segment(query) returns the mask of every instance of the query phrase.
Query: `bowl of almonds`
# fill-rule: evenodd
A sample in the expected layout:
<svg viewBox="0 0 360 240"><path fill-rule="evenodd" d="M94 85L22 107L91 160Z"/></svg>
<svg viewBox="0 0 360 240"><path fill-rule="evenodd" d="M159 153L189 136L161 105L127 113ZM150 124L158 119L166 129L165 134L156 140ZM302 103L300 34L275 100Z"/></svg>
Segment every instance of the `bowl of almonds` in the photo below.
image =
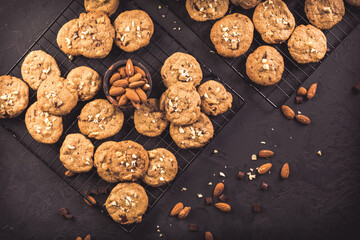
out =
<svg viewBox="0 0 360 240"><path fill-rule="evenodd" d="M132 107L139 108L141 103L146 102L151 92L152 82L150 74L146 68L140 63L133 60L130 59L126 60L121 60L113 64L106 72L104 77L103 88L105 94L107 98L110 102L116 106L123 108L130 108Z"/></svg>

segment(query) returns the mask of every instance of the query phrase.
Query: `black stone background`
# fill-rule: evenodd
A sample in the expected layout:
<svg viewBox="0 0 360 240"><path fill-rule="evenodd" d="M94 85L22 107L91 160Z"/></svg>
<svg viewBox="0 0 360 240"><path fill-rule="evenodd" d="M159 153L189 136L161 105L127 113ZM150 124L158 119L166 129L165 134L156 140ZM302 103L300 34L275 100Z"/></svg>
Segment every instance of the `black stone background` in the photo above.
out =
<svg viewBox="0 0 360 240"><path fill-rule="evenodd" d="M193 54L220 73L247 101L241 110L176 182L139 226L130 234L124 232L112 221L96 210L86 205L78 194L22 146L4 129L0 128L0 239L71 239L91 233L94 239L202 239L205 230L211 230L217 239L359 239L360 184L360 94L354 94L351 90L354 83L359 82L360 66L360 26L336 50L305 83L306 87L315 82L319 83L317 96L303 105L294 106L294 96L286 103L312 118L311 126L303 126L294 121L285 120L280 111L272 107L242 80L224 65L218 63L215 55L208 56L208 49L202 47L201 41L184 32L175 33ZM0 73L4 75L69 1L21 0L8 1L0 0ZM273 149L277 155L270 160L273 164L272 173L254 180L237 181L234 177L239 168L244 171L262 164L266 160L250 161L250 155L264 148ZM209 195L213 187L206 186L209 181L215 183L224 179L233 212L225 214L212 207L206 207L203 199L198 199L196 194ZM181 221L167 216L171 208L178 200L193 208L189 217ZM165 26L171 25L155 11L157 1L136 0L140 6L149 10L152 16ZM57 213L57 209L67 206L75 217L75 221L62 219ZM280 168L284 162L290 163L290 178L283 182L279 177ZM261 201L262 212L254 214L251 210L252 203ZM188 223L199 223L200 230L194 233L188 231ZM267 192L261 192L258 187L264 179L270 186ZM214 177L220 170L226 174L226 178ZM158 238L157 224L163 234L163 238ZM217 148L220 153L214 156L210 153ZM322 150L323 156L316 155L318 150ZM181 187L186 187L188 191L180 192Z"/></svg>

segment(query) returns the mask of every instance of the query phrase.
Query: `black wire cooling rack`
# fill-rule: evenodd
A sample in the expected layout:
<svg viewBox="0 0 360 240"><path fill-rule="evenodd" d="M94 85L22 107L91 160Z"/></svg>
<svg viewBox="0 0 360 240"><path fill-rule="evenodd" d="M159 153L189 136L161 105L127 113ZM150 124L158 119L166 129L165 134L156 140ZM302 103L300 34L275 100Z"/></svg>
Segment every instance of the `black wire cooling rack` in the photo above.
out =
<svg viewBox="0 0 360 240"><path fill-rule="evenodd" d="M271 87L265 87L254 84L246 75L245 64L248 55L258 47L266 44L255 29L254 40L248 52L238 58L233 59L227 58L222 58L241 78L246 80L252 87L274 107L278 108L289 99L292 94L297 91L298 87L304 83L309 77L344 39L360 24L360 9L346 4L346 13L341 22L336 25L330 30L324 32L327 38L328 46L328 50L324 59L317 63L309 64L298 64L290 55L287 49L287 44L273 45L284 57L285 69L282 78L280 82ZM186 0L174 0L170 1L164 0L160 0L162 4L166 6L170 11L183 21L185 25L191 29L215 52L216 52L210 39L210 31L215 21L199 22L192 20L189 16L185 7ZM304 0L294 0L292 1L287 1L288 6L295 18L297 25L305 24L309 24L304 11ZM254 9L247 10L231 5L229 8L228 14L236 12L247 15L251 20Z"/></svg>
<svg viewBox="0 0 360 240"><path fill-rule="evenodd" d="M184 47L158 24L154 21L155 29L150 45L134 53L127 53L114 46L109 56L100 60L76 57L71 61L58 47L56 41L56 35L63 24L74 18L78 17L80 13L85 11L81 0L73 0L67 6L9 71L7 74L21 78L21 65L25 56L32 50L42 50L53 56L56 60L63 76L67 76L68 72L72 69L79 66L88 66L94 69L103 76L106 70L116 61L130 58L141 62L149 71L153 80L153 88L151 96L158 98L165 89L161 79L160 70L165 59L175 52L188 52ZM87 193L100 188L106 188L108 193L116 184L110 184L101 179L94 169L87 173L78 174L70 178L64 176L65 170L59 159L59 149L67 134L79 132L77 124L77 117L85 103L80 101L73 111L63 118L64 132L57 144L50 145L42 144L35 141L27 131L24 121L25 113L14 119L1 119L0 124L7 130L32 153L86 199ZM113 137L105 140L120 141L125 140L132 140L141 144L148 150L162 147L170 150L177 157L179 169L176 180L196 157L202 152L203 148L191 150L181 150L173 141L167 128L159 137L153 138L142 136L135 130L131 110L124 110L125 118L123 127L119 133ZM244 105L244 99L227 84L213 74L211 70L201 63L204 75L203 82L211 79L221 82L233 96L234 101L232 108L222 115L211 118L216 135ZM172 183L158 188L153 188L143 183L139 183L145 188L149 198L149 205L146 216L167 190L171 187ZM139 8L134 2L122 0L121 5L112 19L113 21L120 12ZM95 206L107 215L104 205L108 194L95 196L97 202ZM131 232L137 225L119 225L124 231ZM36 92L30 90L30 104L36 101ZM95 148L105 141L92 140ZM99 94L98 98L105 98L104 94Z"/></svg>

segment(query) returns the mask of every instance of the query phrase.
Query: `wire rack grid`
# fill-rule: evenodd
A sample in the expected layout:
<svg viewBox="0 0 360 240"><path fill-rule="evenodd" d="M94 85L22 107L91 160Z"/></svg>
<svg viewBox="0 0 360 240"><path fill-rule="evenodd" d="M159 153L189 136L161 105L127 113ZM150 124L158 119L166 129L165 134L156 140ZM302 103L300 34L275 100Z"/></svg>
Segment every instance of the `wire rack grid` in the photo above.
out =
<svg viewBox="0 0 360 240"><path fill-rule="evenodd" d="M155 29L154 34L149 45L133 53L126 53L115 47L107 57L101 60L76 57L71 61L58 47L56 41L56 35L63 24L76 17L85 10L80 0L73 0L66 7L18 61L14 65L7 74L21 78L21 65L26 55L32 50L42 50L53 56L58 63L62 76L66 76L71 69L80 66L89 66L103 76L106 70L116 61L130 58L141 62L149 71L153 80L153 89L150 97L159 98L165 87L161 78L160 70L164 61L175 52L189 52L184 47L158 24L154 21ZM100 188L105 189L109 192L116 184L110 184L101 179L94 169L87 173L82 173L70 178L65 177L65 169L59 159L59 149L67 134L79 132L77 124L77 117L86 102L79 102L72 112L63 118L64 132L57 144L50 145L42 144L35 141L28 132L24 123L25 113L14 119L4 119L0 121L0 125L10 132L15 138L81 195L81 196L89 201L88 193ZM135 129L132 117L132 110L124 110L125 120L121 131L113 137L105 140L112 141L132 140L141 144L148 150L161 147L170 150L177 158L179 171L174 181L164 186L156 188L151 187L141 182L149 197L149 205L146 216L165 193L192 162L204 149L182 150L174 143L167 128L159 137L151 138L140 135ZM244 103L244 99L226 83L213 74L211 70L200 62L204 74L203 82L211 79L221 82L233 96L234 101L232 108L225 113L216 117L211 117L216 136L220 131L242 107ZM138 9L137 5L132 1L124 1L112 20L122 11L127 10ZM107 214L104 204L108 194L96 196L97 203L95 205L102 213ZM132 232L137 224L119 226L126 232ZM29 105L36 101L36 92L31 90ZM95 148L105 141L92 140ZM105 98L102 92L96 98Z"/></svg>
<svg viewBox="0 0 360 240"><path fill-rule="evenodd" d="M273 107L278 108L285 103L310 76L325 60L332 52L360 23L360 9L346 4L346 13L342 21L329 30L324 31L327 38L328 49L325 57L319 63L305 64L300 64L293 60L288 51L286 43L276 45L272 45L284 56L285 69L281 81L273 86L269 87L264 87L253 83L246 75L245 63L248 56L251 53L258 47L266 44L261 38L260 34L255 30L253 43L248 51L243 55L234 59L226 58L222 58L241 78L246 80L252 88L270 103ZM185 7L185 0L168 1L164 0L160 0L163 4L189 27L200 38L215 52L216 51L210 39L210 31L215 21L197 22L190 18ZM292 1L287 1L288 7L295 17L296 25L309 24L304 11L304 0L294 0ZM228 10L228 14L237 12L246 15L251 19L253 14L254 9L247 10L231 5Z"/></svg>

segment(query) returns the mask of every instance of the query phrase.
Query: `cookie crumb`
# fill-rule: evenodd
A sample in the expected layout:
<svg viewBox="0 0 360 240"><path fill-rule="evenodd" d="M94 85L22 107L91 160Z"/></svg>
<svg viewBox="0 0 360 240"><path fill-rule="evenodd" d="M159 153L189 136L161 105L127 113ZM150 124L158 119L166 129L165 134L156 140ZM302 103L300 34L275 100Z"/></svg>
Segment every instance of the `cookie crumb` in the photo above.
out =
<svg viewBox="0 0 360 240"><path fill-rule="evenodd" d="M322 152L320 150L316 153L320 156L322 156Z"/></svg>
<svg viewBox="0 0 360 240"><path fill-rule="evenodd" d="M226 177L224 173L223 172L219 172L219 176L224 177Z"/></svg>
<svg viewBox="0 0 360 240"><path fill-rule="evenodd" d="M184 187L180 190L183 191L187 191L187 188Z"/></svg>
<svg viewBox="0 0 360 240"><path fill-rule="evenodd" d="M259 142L262 144L266 144L266 142L264 141Z"/></svg>
<svg viewBox="0 0 360 240"><path fill-rule="evenodd" d="M162 17L165 18L166 17L163 13Z"/></svg>
<svg viewBox="0 0 360 240"><path fill-rule="evenodd" d="M159 9L163 8L159 5L158 8Z"/></svg>
<svg viewBox="0 0 360 240"><path fill-rule="evenodd" d="M198 199L199 198L203 198L203 195L201 194L197 194Z"/></svg>
<svg viewBox="0 0 360 240"><path fill-rule="evenodd" d="M215 154L218 154L218 150L214 149L216 150L213 150L214 155Z"/></svg>
<svg viewBox="0 0 360 240"><path fill-rule="evenodd" d="M212 186L213 184L214 183L210 182L209 181L208 186Z"/></svg>
<svg viewBox="0 0 360 240"><path fill-rule="evenodd" d="M258 159L257 158L256 154L252 154L251 159L252 160L254 161Z"/></svg>

